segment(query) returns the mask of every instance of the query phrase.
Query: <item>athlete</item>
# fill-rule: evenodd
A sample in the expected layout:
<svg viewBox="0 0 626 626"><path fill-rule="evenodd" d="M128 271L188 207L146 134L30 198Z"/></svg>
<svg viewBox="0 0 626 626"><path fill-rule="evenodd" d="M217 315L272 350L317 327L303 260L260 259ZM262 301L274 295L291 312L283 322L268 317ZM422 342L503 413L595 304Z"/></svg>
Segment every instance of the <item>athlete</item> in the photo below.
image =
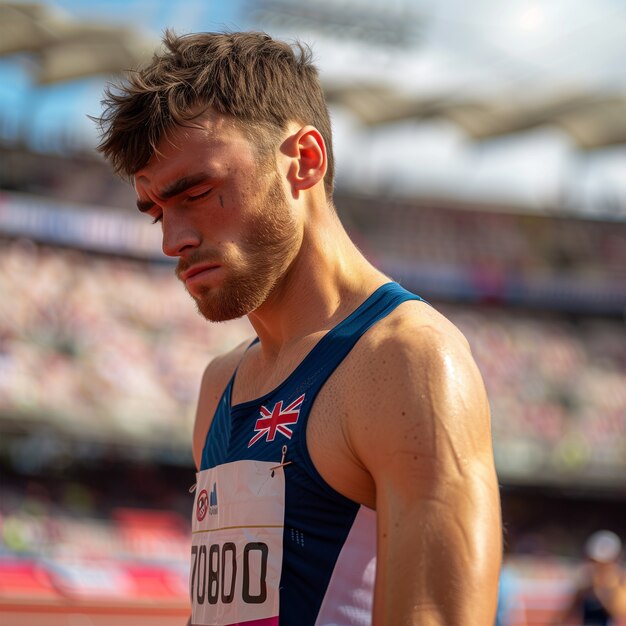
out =
<svg viewBox="0 0 626 626"><path fill-rule="evenodd" d="M588 537L584 547L586 559L585 567L571 599L555 622L555 626L566 626L574 623L586 626L626 626L626 575L620 564L622 545L621 540L617 534L609 530L598 530Z"/></svg>
<svg viewBox="0 0 626 626"><path fill-rule="evenodd" d="M133 179L139 210L161 225L163 252L179 260L175 271L204 317L215 322L247 316L257 336L209 363L202 380L192 447L198 470L193 515L190 584L193 624L287 626L339 625L487 626L494 622L501 551L499 492L492 454L489 408L483 384L466 340L452 324L418 296L408 292L369 263L345 232L332 201L334 167L329 116L310 50L298 44L292 46L258 33L203 33L178 37L167 31L163 49L149 65L106 93L100 149L117 171Z"/></svg>

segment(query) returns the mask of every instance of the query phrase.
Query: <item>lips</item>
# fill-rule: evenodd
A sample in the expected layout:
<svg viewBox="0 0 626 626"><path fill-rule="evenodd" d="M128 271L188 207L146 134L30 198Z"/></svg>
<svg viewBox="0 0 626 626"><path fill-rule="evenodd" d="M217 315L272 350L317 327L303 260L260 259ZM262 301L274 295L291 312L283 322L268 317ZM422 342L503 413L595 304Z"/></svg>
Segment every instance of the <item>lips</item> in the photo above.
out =
<svg viewBox="0 0 626 626"><path fill-rule="evenodd" d="M180 274L179 277L181 281L186 282L195 276L208 270L214 269L219 266L216 264L201 264L193 266Z"/></svg>

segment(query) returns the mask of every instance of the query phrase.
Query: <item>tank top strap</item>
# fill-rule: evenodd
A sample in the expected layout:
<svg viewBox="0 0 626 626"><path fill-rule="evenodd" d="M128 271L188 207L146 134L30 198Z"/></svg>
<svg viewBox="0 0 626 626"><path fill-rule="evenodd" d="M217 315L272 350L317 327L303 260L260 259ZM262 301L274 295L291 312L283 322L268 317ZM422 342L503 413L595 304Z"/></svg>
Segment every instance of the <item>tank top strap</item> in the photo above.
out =
<svg viewBox="0 0 626 626"><path fill-rule="evenodd" d="M320 389L366 331L378 321L384 318L402 303L411 300L426 302L423 298L406 290L397 283L391 282L383 285L374 292L351 314L326 334L311 351L298 368L298 378L305 387L311 400L316 396Z"/></svg>

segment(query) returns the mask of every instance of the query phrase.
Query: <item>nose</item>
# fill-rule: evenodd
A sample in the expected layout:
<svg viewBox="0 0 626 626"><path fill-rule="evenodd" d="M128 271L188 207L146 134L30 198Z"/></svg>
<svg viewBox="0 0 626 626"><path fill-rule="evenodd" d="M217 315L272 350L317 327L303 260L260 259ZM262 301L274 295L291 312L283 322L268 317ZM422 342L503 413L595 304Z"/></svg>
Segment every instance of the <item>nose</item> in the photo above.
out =
<svg viewBox="0 0 626 626"><path fill-rule="evenodd" d="M164 211L162 219L162 249L164 254L171 257L180 257L198 247L201 243L201 237L197 230L187 223Z"/></svg>

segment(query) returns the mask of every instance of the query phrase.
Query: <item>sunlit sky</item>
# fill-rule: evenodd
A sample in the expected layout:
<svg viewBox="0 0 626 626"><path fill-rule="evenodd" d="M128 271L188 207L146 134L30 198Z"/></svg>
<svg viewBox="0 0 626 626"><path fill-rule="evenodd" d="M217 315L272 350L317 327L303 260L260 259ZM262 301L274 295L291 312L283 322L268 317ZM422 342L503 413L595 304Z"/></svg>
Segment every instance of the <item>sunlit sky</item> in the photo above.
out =
<svg viewBox="0 0 626 626"><path fill-rule="evenodd" d="M321 32L313 21L265 20L255 12L255 2L212 0L56 0L51 3L77 18L131 24L156 40L167 26L178 31L260 29L288 39L298 38L311 44L324 79L333 82L382 82L416 95L486 96L503 93L512 98L564 90L586 89L626 93L626 75L623 69L626 58L626 3L621 0L392 0L319 0L316 7L341 7L343 15L370 13L408 15L417 22L414 39L406 46L387 47L346 36L341 30ZM618 197L626 208L626 147L617 147L584 153L576 149L569 137L556 128L544 128L479 143L470 141L454 123L406 121L368 131L349 110L332 109L339 182L370 192L383 188L399 194L436 194L512 201L532 205L548 205L564 201L585 206ZM0 58L0 113L14 122L1 132L28 128L34 146L57 126L81 133L95 143L95 129L86 114L97 114L105 77L43 87L34 84L27 56ZM295 2L291 5L312 7L310 3Z"/></svg>

